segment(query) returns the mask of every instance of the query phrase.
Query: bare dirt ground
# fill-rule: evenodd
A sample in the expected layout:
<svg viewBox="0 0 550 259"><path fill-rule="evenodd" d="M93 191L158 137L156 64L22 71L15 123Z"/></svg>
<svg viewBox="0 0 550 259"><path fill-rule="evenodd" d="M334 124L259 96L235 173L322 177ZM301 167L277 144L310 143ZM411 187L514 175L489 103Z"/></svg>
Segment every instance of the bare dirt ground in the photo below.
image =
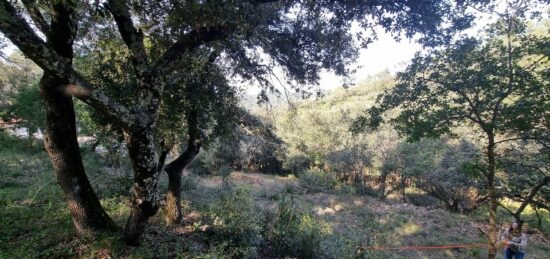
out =
<svg viewBox="0 0 550 259"><path fill-rule="evenodd" d="M357 244L357 249L363 251L372 258L486 258L486 252L485 248L461 248L434 250L379 250L369 250L374 247L381 248L385 247L392 248L415 246L434 246L484 244L484 239L478 228L487 229L483 215L478 216L454 214L434 206L428 207L421 207L393 200L382 201L374 197L332 192L309 193L298 183L297 178L235 172L228 177L231 181L250 190L258 207L265 211L276 209L277 202L275 197L285 191L292 190L298 207L308 210L330 224L334 232ZM184 190L184 197L193 205L207 204L216 198L211 194L221 187L222 177L196 177L196 186L191 190ZM550 238L539 232L529 234L529 241L527 253L530 258L546 258L550 253ZM190 210L187 215L187 222L190 226L193 221L199 218L198 212ZM178 231L182 232L185 227L180 227Z"/></svg>

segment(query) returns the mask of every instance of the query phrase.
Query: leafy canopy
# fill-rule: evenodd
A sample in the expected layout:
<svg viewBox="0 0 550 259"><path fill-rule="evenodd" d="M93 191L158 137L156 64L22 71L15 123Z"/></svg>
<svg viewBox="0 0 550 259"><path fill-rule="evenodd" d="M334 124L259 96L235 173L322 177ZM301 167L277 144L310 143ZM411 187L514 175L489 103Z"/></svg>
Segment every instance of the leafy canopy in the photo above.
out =
<svg viewBox="0 0 550 259"><path fill-rule="evenodd" d="M544 53L548 48L550 40L548 36L538 36L529 34L525 25L517 21L513 41L513 48L509 56L506 39L502 37L502 27L498 23L490 28L488 37L484 39L464 38L458 40L448 47L429 51L425 54L417 54L407 69L398 75L398 84L380 96L378 105L368 110L366 115L359 117L352 128L356 132L378 126L383 120L383 114L387 111L396 108L400 110L399 116L389 119L400 133L404 134L411 140L417 140L424 137L435 137L452 133L452 129L460 125L472 125L485 133L510 135L526 133L537 128L547 120L548 112L548 93L550 82L546 72L550 66L550 61ZM509 58L512 66L509 70Z"/></svg>

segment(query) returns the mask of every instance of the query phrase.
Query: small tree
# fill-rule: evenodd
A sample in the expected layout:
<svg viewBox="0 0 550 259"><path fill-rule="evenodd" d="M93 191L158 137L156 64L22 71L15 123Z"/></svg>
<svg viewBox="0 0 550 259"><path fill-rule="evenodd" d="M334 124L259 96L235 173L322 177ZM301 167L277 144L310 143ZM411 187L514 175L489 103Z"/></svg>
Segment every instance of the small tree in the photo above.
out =
<svg viewBox="0 0 550 259"><path fill-rule="evenodd" d="M483 177L475 168L481 156L481 151L471 142L462 139L457 145L449 145L444 147L445 151L441 159L436 166L434 170L422 174L416 182L417 187L425 191L443 202L450 211L457 212L468 212L485 203L487 197L481 194Z"/></svg>
<svg viewBox="0 0 550 259"><path fill-rule="evenodd" d="M489 200L489 227L488 240L490 245L489 258L494 258L496 254L497 228L497 211L499 195L496 184L497 160L496 148L498 144L520 138L526 132L533 131L546 120L548 103L547 96L549 81L544 71L548 71L550 64L548 56L538 55L550 41L548 37L529 35L520 14L526 11L527 7L510 5L506 15L487 31L488 35L485 39L463 38L443 49L432 50L424 54L417 54L405 71L398 74L399 84L379 97L379 104L368 110L368 115L359 118L354 125L355 131L369 127L376 127L383 121L382 114L386 111L396 108L401 109L400 114L391 121L398 131L407 136L411 142L424 137L436 137L453 132L453 128L462 125L470 126L476 132L480 134L480 143L484 144L485 165L479 168L485 179L485 184Z"/></svg>

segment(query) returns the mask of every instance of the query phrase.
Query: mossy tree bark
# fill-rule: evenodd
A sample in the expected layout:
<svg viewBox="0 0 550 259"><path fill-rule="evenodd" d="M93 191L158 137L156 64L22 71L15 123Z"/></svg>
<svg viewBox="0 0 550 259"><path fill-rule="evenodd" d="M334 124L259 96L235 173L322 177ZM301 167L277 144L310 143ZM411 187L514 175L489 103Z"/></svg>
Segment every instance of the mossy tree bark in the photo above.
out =
<svg viewBox="0 0 550 259"><path fill-rule="evenodd" d="M124 233L124 239L128 245L138 245L140 236L143 234L148 218L156 214L159 208L158 191L158 159L156 155L154 141L154 135L153 128L148 127L125 131L125 137L134 173L133 197L130 215L127 221Z"/></svg>

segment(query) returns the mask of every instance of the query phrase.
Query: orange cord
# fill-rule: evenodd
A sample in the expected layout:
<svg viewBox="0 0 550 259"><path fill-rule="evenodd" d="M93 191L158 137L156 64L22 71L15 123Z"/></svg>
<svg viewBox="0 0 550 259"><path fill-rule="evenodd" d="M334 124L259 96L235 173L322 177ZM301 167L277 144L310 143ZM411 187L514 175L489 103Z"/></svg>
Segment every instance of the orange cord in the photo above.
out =
<svg viewBox="0 0 550 259"><path fill-rule="evenodd" d="M433 246L414 246L392 247L373 246L369 247L363 247L363 249L368 250L429 250L444 249L465 248L485 248L489 245L485 244L465 244L461 245L455 245Z"/></svg>

